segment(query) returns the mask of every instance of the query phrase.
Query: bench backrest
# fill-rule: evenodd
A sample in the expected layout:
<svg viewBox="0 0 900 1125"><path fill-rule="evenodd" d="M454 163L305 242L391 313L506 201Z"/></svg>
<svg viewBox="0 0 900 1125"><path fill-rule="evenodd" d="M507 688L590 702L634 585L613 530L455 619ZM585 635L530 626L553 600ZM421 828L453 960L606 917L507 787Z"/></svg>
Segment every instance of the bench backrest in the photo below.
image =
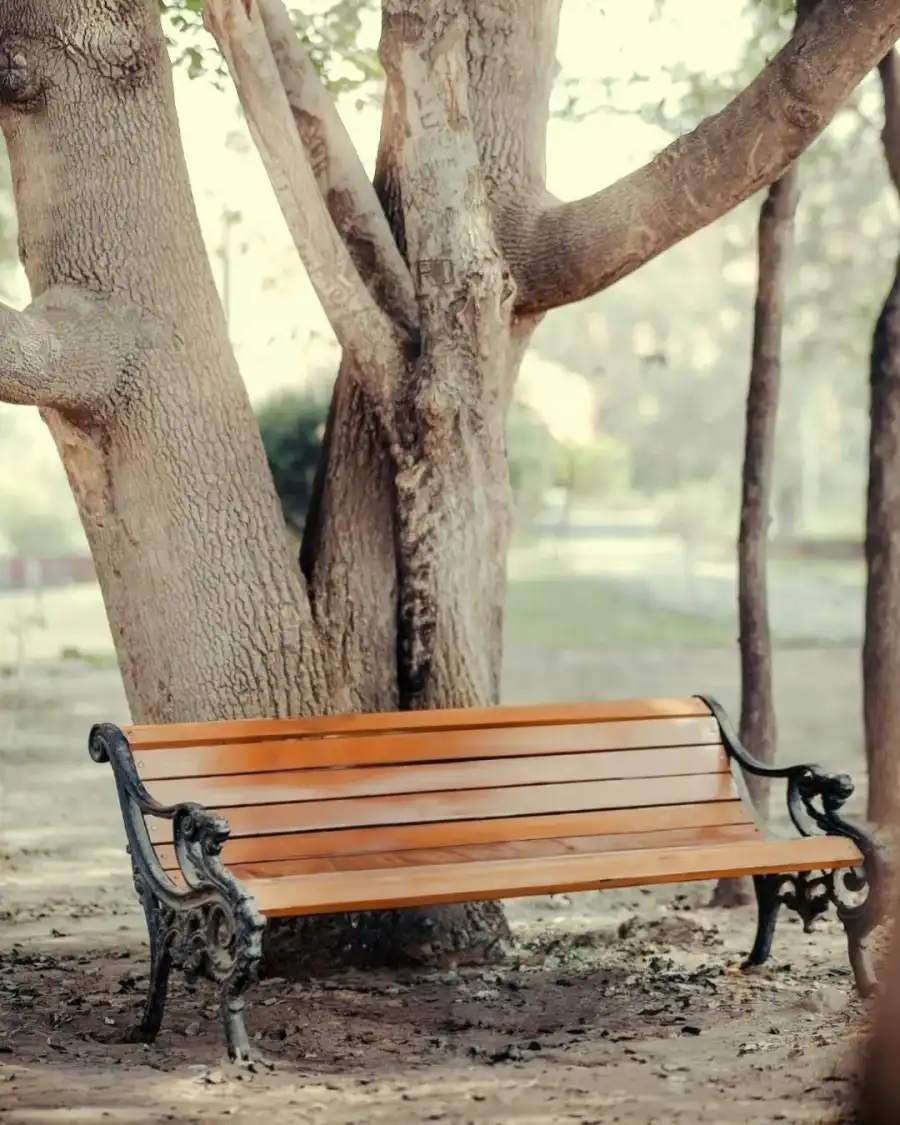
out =
<svg viewBox="0 0 900 1125"><path fill-rule="evenodd" d="M265 874L267 864L325 857L470 850L519 841L564 840L597 850L597 837L607 837L610 849L660 847L707 838L749 838L756 834L736 790L716 722L701 700L686 699L280 720L126 727L139 773L150 792L164 804L193 800L222 813L233 829L223 856L227 862ZM154 821L147 825L166 870L175 869L169 823Z"/></svg>

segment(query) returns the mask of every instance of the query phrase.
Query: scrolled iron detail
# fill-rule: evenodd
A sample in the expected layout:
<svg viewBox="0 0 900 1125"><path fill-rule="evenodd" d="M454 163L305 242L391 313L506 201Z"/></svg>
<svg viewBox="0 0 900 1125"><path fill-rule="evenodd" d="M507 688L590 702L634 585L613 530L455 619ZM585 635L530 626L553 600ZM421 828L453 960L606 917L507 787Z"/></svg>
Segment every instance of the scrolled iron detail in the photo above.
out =
<svg viewBox="0 0 900 1125"><path fill-rule="evenodd" d="M169 967L179 967L189 980L205 978L220 986L230 1054L234 1057L245 1054L249 1048L240 1013L242 992L257 979L265 922L252 897L222 862L220 856L230 832L228 821L198 804L186 802L166 807L154 799L145 788L136 769L127 738L119 728L107 723L92 727L88 748L93 761L112 765L132 863L134 885L145 911L151 948L151 979L143 1021L134 1036L150 1042L160 1027ZM160 864L146 827L145 817L170 820L175 857L186 888L176 886Z"/></svg>
<svg viewBox="0 0 900 1125"><path fill-rule="evenodd" d="M746 774L785 781L788 816L801 837L831 836L849 839L860 851L863 862L855 867L786 875L765 875L755 879L759 909L758 935L749 963L762 964L769 955L775 915L782 904L798 912L806 928L832 904L847 934L850 959L860 992L867 996L875 990L875 980L867 952L868 937L885 916L888 881L884 848L870 832L846 819L842 811L856 790L848 774L832 772L812 763L773 767L759 761L744 748L720 704L709 696L698 696L716 718L728 758Z"/></svg>

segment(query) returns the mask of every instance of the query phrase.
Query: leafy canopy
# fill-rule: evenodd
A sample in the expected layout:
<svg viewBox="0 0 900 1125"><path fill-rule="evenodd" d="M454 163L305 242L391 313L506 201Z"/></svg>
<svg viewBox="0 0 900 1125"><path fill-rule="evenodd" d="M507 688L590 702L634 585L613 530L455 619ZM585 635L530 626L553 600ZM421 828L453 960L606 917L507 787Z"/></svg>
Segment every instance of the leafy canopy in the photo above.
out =
<svg viewBox="0 0 900 1125"><path fill-rule="evenodd" d="M307 11L300 13L288 5L299 36L307 45L316 68L333 94L338 95L363 90L382 74L375 50L359 45L365 17L377 10L377 0L320 0L317 11L311 12L312 4L304 4ZM203 0L158 0L175 64L184 66L192 77L208 75L221 82L226 72L225 65L211 38L204 30L202 20Z"/></svg>

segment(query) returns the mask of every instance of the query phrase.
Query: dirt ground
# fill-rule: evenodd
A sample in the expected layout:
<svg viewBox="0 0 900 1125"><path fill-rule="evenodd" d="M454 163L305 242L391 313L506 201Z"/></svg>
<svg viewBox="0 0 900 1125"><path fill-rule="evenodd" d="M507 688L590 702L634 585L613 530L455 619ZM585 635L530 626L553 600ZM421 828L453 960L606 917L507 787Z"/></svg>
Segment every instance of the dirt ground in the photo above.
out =
<svg viewBox="0 0 900 1125"><path fill-rule="evenodd" d="M533 899L509 904L517 943L502 964L469 968L452 966L298 981L268 980L250 998L247 1023L266 1064L237 1072L224 1060L220 1021L212 988L174 983L163 1033L151 1049L120 1042L140 1003L146 970L146 948L108 768L89 762L84 741L93 720L125 720L125 706L116 674L73 664L25 680L0 679L0 1123L64 1123L251 1122L365 1125L370 1122L545 1125L565 1123L716 1125L840 1121L864 1006L853 997L842 933L830 917L808 936L791 916L781 921L772 968L746 976L737 967L753 936L753 912L708 910L710 885ZM552 667L534 651L508 654L508 700L712 692L733 710L737 692L731 651L569 653ZM777 666L783 754L860 771L857 649L783 650Z"/></svg>

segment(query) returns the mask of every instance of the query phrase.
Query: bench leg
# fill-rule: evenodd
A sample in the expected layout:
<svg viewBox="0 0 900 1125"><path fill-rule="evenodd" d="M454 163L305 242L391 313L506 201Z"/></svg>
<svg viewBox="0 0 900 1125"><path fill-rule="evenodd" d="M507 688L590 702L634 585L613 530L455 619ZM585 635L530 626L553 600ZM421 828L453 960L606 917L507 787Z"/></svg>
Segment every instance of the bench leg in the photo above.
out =
<svg viewBox="0 0 900 1125"><path fill-rule="evenodd" d="M874 996L877 990L877 981L872 961L869 945L869 933L858 933L855 926L842 919L847 936L849 960L859 995L864 998Z"/></svg>
<svg viewBox="0 0 900 1125"><path fill-rule="evenodd" d="M769 960L777 921L783 901L781 893L782 889L782 880L780 876L762 875L754 875L753 880L757 903L758 918L756 935L752 949L744 963L744 967L761 966Z"/></svg>
<svg viewBox="0 0 900 1125"><path fill-rule="evenodd" d="M151 1043L156 1039L162 1025L172 964L171 931L166 922L163 912L153 896L146 892L141 897L148 930L150 950L150 965L147 995L141 1020L130 1032L128 1038L130 1042Z"/></svg>
<svg viewBox="0 0 900 1125"><path fill-rule="evenodd" d="M867 855L865 864L860 868L833 872L831 878L832 885L831 894L837 913L846 933L849 959L858 992L864 999L877 993L877 982L868 941L874 929L885 920L886 879L881 853Z"/></svg>
<svg viewBox="0 0 900 1125"><path fill-rule="evenodd" d="M769 959L776 922L782 905L794 910L802 919L805 932L811 932L814 921L833 904L847 935L849 959L859 994L864 997L873 996L877 986L869 948L869 936L883 918L883 883L880 856L867 856L863 868L818 872L802 872L796 875L763 875L753 876L758 905L758 925L754 945L744 967L762 965Z"/></svg>
<svg viewBox="0 0 900 1125"><path fill-rule="evenodd" d="M231 1060L237 1062L249 1061L251 1054L250 1044L243 1018L244 1002L243 997L231 994L229 990L225 989L222 994L222 1009L228 1054Z"/></svg>

